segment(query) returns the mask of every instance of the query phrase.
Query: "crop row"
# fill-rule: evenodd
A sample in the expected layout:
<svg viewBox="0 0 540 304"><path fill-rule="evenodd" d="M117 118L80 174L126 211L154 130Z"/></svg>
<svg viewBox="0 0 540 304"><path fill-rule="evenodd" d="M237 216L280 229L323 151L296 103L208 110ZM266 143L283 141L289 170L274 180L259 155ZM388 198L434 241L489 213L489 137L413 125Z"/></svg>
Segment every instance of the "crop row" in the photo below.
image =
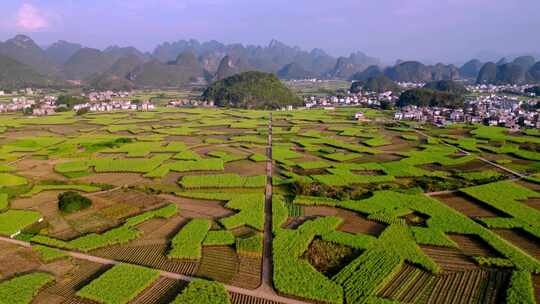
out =
<svg viewBox="0 0 540 304"><path fill-rule="evenodd" d="M41 214L36 211L24 210L20 210L10 209L0 214L0 235L11 236L19 232L23 229L31 225L41 219Z"/></svg>
<svg viewBox="0 0 540 304"><path fill-rule="evenodd" d="M54 280L53 276L46 273L38 272L19 276L9 280L0 283L0 303L13 304L24 304L31 303L33 298L35 297L41 288Z"/></svg>
<svg viewBox="0 0 540 304"><path fill-rule="evenodd" d="M28 183L27 182L26 178L9 173L0 173L0 188L3 187L8 187L25 185Z"/></svg>
<svg viewBox="0 0 540 304"><path fill-rule="evenodd" d="M507 290L506 299L506 303L511 304L532 304L536 303L534 294L534 290L532 282L531 274L527 272L523 271L514 271L511 277L509 287Z"/></svg>
<svg viewBox="0 0 540 304"><path fill-rule="evenodd" d="M96 186L91 185L77 184L68 184L58 185L55 184L51 185L35 185L29 192L22 195L22 197L30 197L44 191L59 190L71 190L85 192L95 192L101 190L101 188Z"/></svg>
<svg viewBox="0 0 540 304"><path fill-rule="evenodd" d="M210 220L204 219L193 219L188 223L175 235L171 241L171 248L167 256L171 258L188 259L200 259L202 255L202 245L210 229L211 225Z"/></svg>
<svg viewBox="0 0 540 304"><path fill-rule="evenodd" d="M45 263L49 263L68 256L65 252L64 252L55 248L51 248L46 246L36 245L31 247L33 251L38 253L40 257L41 260Z"/></svg>
<svg viewBox="0 0 540 304"><path fill-rule="evenodd" d="M124 172L147 173L153 170L165 161L170 158L170 155L157 155L147 159L124 159L104 158L100 158L88 160L76 161L57 164L54 169L59 173L69 173L86 171L93 166L96 172Z"/></svg>
<svg viewBox="0 0 540 304"><path fill-rule="evenodd" d="M159 276L159 271L139 266L124 264L119 264L110 269L77 292L77 296L106 304L124 304L129 302L145 289L151 285Z"/></svg>
<svg viewBox="0 0 540 304"><path fill-rule="evenodd" d="M185 143L179 142L172 142L165 145L163 142L133 142L125 144L118 148L104 150L101 152L114 153L127 153L128 157L144 157L151 153L174 153L182 151L186 149Z"/></svg>
<svg viewBox="0 0 540 304"><path fill-rule="evenodd" d="M224 171L224 165L223 160L219 159L198 159L200 160L173 161L175 162L167 163L163 164L149 173L145 174L145 177L163 177L167 175L170 171L179 172L202 171Z"/></svg>
<svg viewBox="0 0 540 304"><path fill-rule="evenodd" d="M213 281L209 281L200 279L196 279L191 281L187 287L179 294L171 304L203 304L201 303L210 304L230 304L230 298L228 293L223 284Z"/></svg>
<svg viewBox="0 0 540 304"><path fill-rule="evenodd" d="M222 230L220 231L209 231L204 240L203 245L212 246L231 245L235 243L235 238L233 234L229 231Z"/></svg>
<svg viewBox="0 0 540 304"><path fill-rule="evenodd" d="M225 206L227 208L239 211L239 212L231 216L221 219L220 222L228 229L232 229L243 226L248 226L261 231L264 229L264 206L265 208L264 194L243 194L236 197L228 202Z"/></svg>
<svg viewBox="0 0 540 304"><path fill-rule="evenodd" d="M212 151L206 154L209 156L214 157L220 159L224 162L230 162L245 159L246 157L245 155L235 154L229 152L221 151Z"/></svg>
<svg viewBox="0 0 540 304"><path fill-rule="evenodd" d="M262 256L263 250L263 235L260 233L256 234L256 235L245 238L240 238L236 239L236 247L237 253L241 255L254 256L258 257Z"/></svg>
<svg viewBox="0 0 540 304"><path fill-rule="evenodd" d="M255 188L264 187L266 184L266 176L242 176L235 174L216 174L214 175L203 175L199 176L195 175L191 176L184 176L179 183L185 188L244 188Z"/></svg>

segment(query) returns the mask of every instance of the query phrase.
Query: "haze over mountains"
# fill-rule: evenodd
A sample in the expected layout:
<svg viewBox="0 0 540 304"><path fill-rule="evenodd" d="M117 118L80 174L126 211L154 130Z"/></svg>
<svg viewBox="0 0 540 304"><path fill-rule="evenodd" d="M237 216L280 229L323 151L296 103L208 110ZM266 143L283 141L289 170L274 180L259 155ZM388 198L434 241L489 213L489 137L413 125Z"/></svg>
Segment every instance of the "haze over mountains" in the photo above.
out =
<svg viewBox="0 0 540 304"><path fill-rule="evenodd" d="M498 63L472 60L460 67L441 63L428 65L415 61L400 61L392 66L384 66L380 60L360 52L354 53L346 57L334 57L319 49L307 51L273 40L266 46L260 46L236 44L224 44L217 41L200 42L196 40L181 40L173 43L167 42L158 45L152 53L144 53L133 47L124 47L112 46L102 50L85 47L81 44L64 41L59 41L44 49L39 47L29 36L18 35L0 44L0 86L7 87L65 85L67 81L101 89L125 89L151 87L175 87L193 83L203 83L212 82L245 71L254 70L277 74L280 79L300 79L311 78L357 80L366 80L370 78L383 75L394 81L411 82L428 82L432 81L466 79L472 82L499 84L503 83L518 84L533 82L540 82L540 64L533 56L522 56L511 60L501 59Z"/></svg>

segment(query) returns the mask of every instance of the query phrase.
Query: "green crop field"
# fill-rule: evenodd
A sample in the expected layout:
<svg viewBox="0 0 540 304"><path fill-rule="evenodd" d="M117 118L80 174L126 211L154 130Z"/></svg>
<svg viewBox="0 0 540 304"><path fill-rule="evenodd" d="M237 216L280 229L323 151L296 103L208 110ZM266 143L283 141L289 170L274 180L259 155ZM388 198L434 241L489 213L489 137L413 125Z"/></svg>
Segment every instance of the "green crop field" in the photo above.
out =
<svg viewBox="0 0 540 304"><path fill-rule="evenodd" d="M159 275L158 271L141 267L129 265L124 265L120 264L115 266L87 285L77 292L77 296L105 304L120 304L127 303L138 295L142 291L156 280Z"/></svg>
<svg viewBox="0 0 540 304"><path fill-rule="evenodd" d="M510 131L504 128L462 124L444 127L393 120L393 112L351 107L284 111L265 111L219 108L157 108L152 111L116 111L78 115L70 111L43 117L29 117L18 113L0 114L0 236L0 303L9 303L239 303L287 302L273 297L277 295L311 303L538 303L540 259L537 248L540 235L538 204L540 197L540 143L537 130ZM93 203L87 208L74 213L60 212L57 194L69 191L80 192ZM187 93L173 90L159 91L137 91L135 95L165 104L169 98L179 98ZM345 83L324 83L321 88L296 88L300 90L323 90L325 85L345 87ZM356 112L364 112L364 119L355 119ZM188 276L188 283L171 274ZM246 288L257 292L257 297L245 293ZM102 265L103 261L114 261L115 265Z"/></svg>

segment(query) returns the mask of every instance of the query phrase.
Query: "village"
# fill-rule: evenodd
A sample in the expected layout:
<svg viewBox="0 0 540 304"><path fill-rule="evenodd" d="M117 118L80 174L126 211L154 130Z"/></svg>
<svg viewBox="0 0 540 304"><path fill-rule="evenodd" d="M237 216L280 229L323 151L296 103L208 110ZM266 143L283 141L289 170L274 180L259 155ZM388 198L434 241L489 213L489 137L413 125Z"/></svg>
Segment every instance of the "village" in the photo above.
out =
<svg viewBox="0 0 540 304"><path fill-rule="evenodd" d="M501 85L482 85L466 86L468 93L463 108L427 107L421 107L412 105L395 109L393 116L395 120L409 120L432 124L440 127L455 123L462 123L483 124L493 126L498 126L515 129L524 128L540 128L540 119L539 100L532 94L523 93L531 86ZM321 108L328 109L346 106L356 106L388 110L393 109L400 96L390 91L381 93L361 91L355 94L350 92L341 96L309 96L304 98L305 108ZM397 83L402 89L421 88L424 83Z"/></svg>
<svg viewBox="0 0 540 304"><path fill-rule="evenodd" d="M37 116L42 116L51 115L58 112L63 112L72 110L77 112L81 111L86 112L108 112L117 110L148 111L155 109L155 105L149 101L130 100L130 92L117 92L109 91L85 93L81 94L82 100L88 100L85 102L76 104L70 109L68 105L60 102L57 96L50 95L38 96L36 92L29 88L18 93L24 94L24 96L11 97L11 101L7 103L0 103L0 112L22 112L28 115Z"/></svg>

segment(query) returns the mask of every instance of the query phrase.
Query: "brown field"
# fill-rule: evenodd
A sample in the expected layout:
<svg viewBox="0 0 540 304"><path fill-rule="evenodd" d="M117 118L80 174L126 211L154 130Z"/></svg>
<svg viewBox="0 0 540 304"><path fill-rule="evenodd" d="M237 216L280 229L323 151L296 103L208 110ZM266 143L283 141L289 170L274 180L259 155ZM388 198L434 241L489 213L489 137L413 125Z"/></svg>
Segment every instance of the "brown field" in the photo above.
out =
<svg viewBox="0 0 540 304"><path fill-rule="evenodd" d="M159 269L171 272L193 276L198 266L198 262L194 261L185 261L166 258L166 253L168 249L168 244L140 245L134 245L129 244L125 245L116 245L93 251L92 254L106 258Z"/></svg>
<svg viewBox="0 0 540 304"><path fill-rule="evenodd" d="M405 303L450 303L454 304L463 303L500 303L504 296L504 288L506 287L509 276L508 272L495 271L480 269L470 270L440 275L434 275L414 266L404 264L400 272L380 291L378 295L385 298L396 300Z"/></svg>
<svg viewBox="0 0 540 304"><path fill-rule="evenodd" d="M257 298L249 296L242 294L230 292L231 300L232 304L282 304L281 302L277 302L261 298Z"/></svg>
<svg viewBox="0 0 540 304"><path fill-rule="evenodd" d="M199 266L196 272L196 276L199 277L216 280L227 284L231 283L234 277L239 271L239 259L234 249L228 246L204 246L202 258L199 263Z"/></svg>
<svg viewBox="0 0 540 304"><path fill-rule="evenodd" d="M444 203L450 207L455 209L461 213L472 218L479 217L492 217L505 216L500 211L484 203L473 198L469 197L464 194L458 192L456 193L444 194L431 196L434 198Z"/></svg>
<svg viewBox="0 0 540 304"><path fill-rule="evenodd" d="M345 232L356 233L362 233L377 236L387 227L380 223L374 221L368 220L362 216L354 212L337 208L328 207L322 206L308 206L304 207L304 217L323 216L336 216L342 218L344 221L342 225L337 229Z"/></svg>
<svg viewBox="0 0 540 304"><path fill-rule="evenodd" d="M54 165L62 161L54 160L46 160L28 159L24 159L16 163L18 174L35 181L52 180L67 181L68 179L62 175L54 172Z"/></svg>
<svg viewBox="0 0 540 304"><path fill-rule="evenodd" d="M361 157L357 162L360 163L381 162L385 162L396 161L403 159L401 158L404 158L391 152L387 152L389 153L383 153L372 155L366 154Z"/></svg>
<svg viewBox="0 0 540 304"><path fill-rule="evenodd" d="M107 270L110 266L105 266L87 261L81 260L74 260L76 267L64 275L57 278L56 282L51 286L41 291L38 296L34 301L36 303L66 303L63 301L77 301L74 303L88 303L88 301L83 301L75 297L76 292L85 285L89 283L92 279L96 278ZM59 300L63 300L60 302L55 302Z"/></svg>
<svg viewBox="0 0 540 304"><path fill-rule="evenodd" d="M466 270L475 269L479 268L473 259L457 249L451 248L440 247L430 246L421 246L422 250L427 255L441 267L444 273L465 271Z"/></svg>
<svg viewBox="0 0 540 304"><path fill-rule="evenodd" d="M453 240L456 244L457 243L462 253L468 256L474 256L497 257L501 257L498 252L494 249L487 243L478 237L473 235L449 235L449 238Z"/></svg>
<svg viewBox="0 0 540 304"><path fill-rule="evenodd" d="M495 229L494 232L504 239L515 245L523 250L530 255L540 261L540 243L538 239L531 235L525 232L520 229Z"/></svg>
<svg viewBox="0 0 540 304"><path fill-rule="evenodd" d="M540 191L540 184L529 182L528 182L524 180L518 180L514 182L525 187L531 189L535 191Z"/></svg>
<svg viewBox="0 0 540 304"><path fill-rule="evenodd" d="M432 171L445 171L450 172L454 171L461 172L475 171L490 170L494 170L503 173L499 170L488 164L476 159L462 164L449 166L443 166L435 163L431 164L427 164L419 166L424 169Z"/></svg>
<svg viewBox="0 0 540 304"><path fill-rule="evenodd" d="M0 244L1 251L0 249L0 272L1 278L8 278L18 273L23 273L31 271L36 269L40 267L41 263L37 254L31 251L31 249L22 247L16 245L5 243Z"/></svg>
<svg viewBox="0 0 540 304"><path fill-rule="evenodd" d="M173 301L176 296L180 293L181 289L187 285L187 282L180 281L168 278L160 277L149 287L144 291L139 294L131 303L136 304L154 304L169 303Z"/></svg>
<svg viewBox="0 0 540 304"><path fill-rule="evenodd" d="M216 219L224 217L229 216L235 213L235 212L231 210L224 207L224 202L216 201L194 199L176 196L165 194L158 196L169 202L174 203L178 205L182 216L188 218L201 218Z"/></svg>
<svg viewBox="0 0 540 304"><path fill-rule="evenodd" d="M236 173L236 174L249 176L256 175L264 175L266 171L266 162L254 162L250 160L241 160L239 161L230 162L225 164L225 173Z"/></svg>

